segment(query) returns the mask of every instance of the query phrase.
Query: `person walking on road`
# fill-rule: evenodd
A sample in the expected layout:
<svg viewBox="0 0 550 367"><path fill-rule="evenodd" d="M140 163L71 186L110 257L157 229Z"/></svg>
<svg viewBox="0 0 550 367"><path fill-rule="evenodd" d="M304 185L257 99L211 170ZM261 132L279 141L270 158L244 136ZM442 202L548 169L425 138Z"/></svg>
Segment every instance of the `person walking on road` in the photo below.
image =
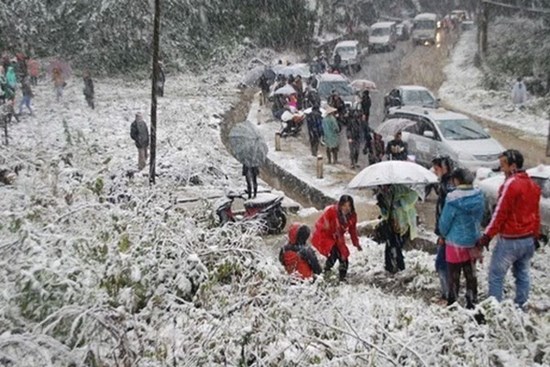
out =
<svg viewBox="0 0 550 367"><path fill-rule="evenodd" d="M33 86L37 86L38 84L38 79L40 75L40 64L38 60L34 59L29 59L27 63L28 72L30 77L32 87Z"/></svg>
<svg viewBox="0 0 550 367"><path fill-rule="evenodd" d="M451 173L453 169L453 163L449 156L438 156L432 160L432 167L439 180L438 188L437 192L438 196L436 204L435 220L435 233L438 237L437 244L437 253L435 263L435 267L440 281L441 295L441 299L447 301L449 292L448 283L448 272L447 263L445 255L445 239L441 234L439 230L439 220L445 204L448 193L454 189L453 183L451 179Z"/></svg>
<svg viewBox="0 0 550 367"><path fill-rule="evenodd" d="M267 105L270 89L269 81L266 76L262 74L258 81L258 85L261 90L260 106L261 105Z"/></svg>
<svg viewBox="0 0 550 367"><path fill-rule="evenodd" d="M362 251L359 241L356 228L357 220L353 198L348 195L342 195L337 203L326 208L321 216L317 221L315 225L315 230L312 239L312 244L321 254L327 258L325 265L325 273L330 272L337 260L339 263L339 277L340 281L346 281L349 264L349 260L350 253L345 238L345 233L348 232L351 238L353 245L360 251Z"/></svg>
<svg viewBox="0 0 550 367"><path fill-rule="evenodd" d="M31 116L33 115L33 111L31 107L31 102L33 95L31 84L29 76L27 76L23 79L22 86L22 98L19 105L19 115L22 115L23 111L23 107L26 106Z"/></svg>
<svg viewBox="0 0 550 367"><path fill-rule="evenodd" d="M83 93L85 97L87 103L90 108L95 109L95 102L94 100L95 98L94 83L91 77L90 72L86 70L83 75L84 87Z"/></svg>
<svg viewBox="0 0 550 367"><path fill-rule="evenodd" d="M358 163L361 141L361 131L362 127L361 124L362 114L360 110L353 110L350 115L346 129L349 147L350 159L351 168L353 169L358 168Z"/></svg>
<svg viewBox="0 0 550 367"><path fill-rule="evenodd" d="M306 120L308 129L309 141L311 149L312 156L317 157L318 153L319 144L323 135L322 125L323 119L318 105L313 105L311 113L307 114Z"/></svg>
<svg viewBox="0 0 550 367"><path fill-rule="evenodd" d="M143 116L139 111L135 117L135 121L131 123L130 135L136 146L138 150L138 168L140 171L145 167L148 157L149 135L148 128L143 118Z"/></svg>
<svg viewBox="0 0 550 367"><path fill-rule="evenodd" d="M63 96L63 92L66 85L65 79L62 72L60 68L57 67L53 69L52 74L52 78L56 95L56 101L59 102Z"/></svg>
<svg viewBox="0 0 550 367"><path fill-rule="evenodd" d="M388 143L386 150L387 155L389 160L408 160L408 148L407 143L403 142L401 130L395 134L394 139Z"/></svg>
<svg viewBox="0 0 550 367"><path fill-rule="evenodd" d="M323 135L326 148L327 160L328 164L338 164L338 154L340 138L339 135L340 131L340 127L334 115L337 111L334 107L328 106L325 111L326 115L323 119L322 124Z"/></svg>
<svg viewBox="0 0 550 367"><path fill-rule="evenodd" d="M247 186L247 191L248 199L256 198L258 186L257 182L257 178L259 174L259 167L250 167L244 164L243 166L242 174L245 178Z"/></svg>
<svg viewBox="0 0 550 367"><path fill-rule="evenodd" d="M449 175L456 189L448 194L438 223L439 235L445 239L445 254L448 270L448 293L447 304L450 305L457 301L459 289L461 272L463 272L466 279L466 307L472 310L477 302L477 281L475 265L479 251L475 251L475 246L480 236L481 222L484 210L484 197L480 190L472 188L473 175L464 169L458 168Z"/></svg>
<svg viewBox="0 0 550 367"><path fill-rule="evenodd" d="M500 168L505 174L505 181L499 189L499 198L490 222L478 243L479 248L487 247L492 238L498 235L497 242L492 255L489 270L489 296L495 297L497 301L502 301L503 295L503 284L507 272L512 266L516 287L516 295L514 301L518 307L523 308L528 299L530 288L530 262L538 245L540 233L540 217L539 204L541 193L541 189L527 174L523 169L524 157L519 151L511 149L503 152L500 157Z"/></svg>
<svg viewBox="0 0 550 367"><path fill-rule="evenodd" d="M365 90L362 95L360 103L362 114L362 126L363 138L365 143L363 151L363 154L372 153L370 129L369 125L370 111L372 103L369 91Z"/></svg>
<svg viewBox="0 0 550 367"><path fill-rule="evenodd" d="M337 50L334 56L334 63L333 68L337 70L339 72L341 72L342 57L341 56Z"/></svg>
<svg viewBox="0 0 550 367"><path fill-rule="evenodd" d="M279 260L284 267L287 273L291 275L296 275L302 279L309 279L316 275L320 275L322 270L314 250L308 246L307 242L311 232L308 226L298 223L293 223L290 227L288 236L289 238L288 244L281 249L279 256Z"/></svg>

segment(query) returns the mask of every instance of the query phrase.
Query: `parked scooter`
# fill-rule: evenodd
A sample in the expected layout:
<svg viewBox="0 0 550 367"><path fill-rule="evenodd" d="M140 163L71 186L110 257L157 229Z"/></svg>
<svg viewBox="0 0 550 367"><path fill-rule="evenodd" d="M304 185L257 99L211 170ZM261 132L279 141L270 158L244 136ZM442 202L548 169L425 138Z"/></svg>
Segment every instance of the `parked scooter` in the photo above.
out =
<svg viewBox="0 0 550 367"><path fill-rule="evenodd" d="M281 128L280 133L283 138L288 136L295 137L299 136L305 119L305 115L301 113L296 113L294 115L291 111L286 111L282 113L280 118L281 122Z"/></svg>
<svg viewBox="0 0 550 367"><path fill-rule="evenodd" d="M229 222L256 223L259 225L262 232L270 234L280 234L285 227L287 219L284 208L282 206L283 196L279 196L265 200L258 198L244 201L244 206L245 212L243 216L233 214L232 205L235 199L238 198L245 200L243 194L234 193L230 193L217 205L216 213L220 221L220 225L222 226Z"/></svg>

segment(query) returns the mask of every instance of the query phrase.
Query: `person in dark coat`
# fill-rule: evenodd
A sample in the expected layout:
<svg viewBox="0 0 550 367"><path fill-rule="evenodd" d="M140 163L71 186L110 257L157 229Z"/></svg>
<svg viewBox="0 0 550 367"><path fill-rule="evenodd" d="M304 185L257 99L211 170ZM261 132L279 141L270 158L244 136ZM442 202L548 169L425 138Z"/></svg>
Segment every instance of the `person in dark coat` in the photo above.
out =
<svg viewBox="0 0 550 367"><path fill-rule="evenodd" d="M340 72L341 71L342 61L341 55L337 52L336 51L334 58L334 63L333 67Z"/></svg>
<svg viewBox="0 0 550 367"><path fill-rule="evenodd" d="M138 169L141 170L145 167L148 157L149 135L148 128L143 118L142 114L138 112L136 115L134 122L132 122L130 131L130 135L136 146L138 150Z"/></svg>
<svg viewBox="0 0 550 367"><path fill-rule="evenodd" d="M363 151L363 154L367 154L368 151L372 154L371 140L369 121L370 115L370 111L372 103L369 91L365 90L362 95L360 105L362 113L362 126L363 138L365 143Z"/></svg>
<svg viewBox="0 0 550 367"><path fill-rule="evenodd" d="M436 271L440 280L441 294L441 299L446 301L449 293L447 270L447 262L445 256L445 239L441 234L439 230L439 221L448 193L455 189L454 188L451 178L451 173L453 169L453 163L449 156L441 156L433 159L432 162L432 166L435 173L439 178L438 191L437 189L438 197L436 204L436 216L435 233L438 237L438 247L435 264Z"/></svg>
<svg viewBox="0 0 550 367"><path fill-rule="evenodd" d="M259 174L259 168L257 167L251 167L244 165L243 166L242 175L245 177L247 186L247 191L248 199L251 199L252 197L256 198L257 194L257 190L258 186L257 181L257 177Z"/></svg>
<svg viewBox="0 0 550 367"><path fill-rule="evenodd" d="M23 107L26 106L29 111L30 115L34 115L31 106L31 102L33 95L30 78L27 76L23 78L22 87L22 94L23 96L20 102L19 107L19 115L21 115L23 111Z"/></svg>
<svg viewBox="0 0 550 367"><path fill-rule="evenodd" d="M291 225L289 232L289 239L288 244L283 247L280 252L279 257L280 262L284 266L287 273L292 275L296 275L303 279L310 279L315 275L319 275L322 270L314 250L306 244L311 232L308 226L297 223Z"/></svg>
<svg viewBox="0 0 550 367"><path fill-rule="evenodd" d="M378 134L375 132L373 132L373 139L371 144L372 150L372 154L369 154L369 164L374 164L382 161L383 158L385 153L385 149L384 142L382 138L382 135Z"/></svg>
<svg viewBox="0 0 550 367"><path fill-rule="evenodd" d="M89 71L85 71L83 75L84 87L83 93L87 102L88 106L93 109L95 109L95 105L94 98L95 94L94 89L94 84Z"/></svg>
<svg viewBox="0 0 550 367"><path fill-rule="evenodd" d="M389 160L407 160L408 154L408 147L406 143L402 141L402 134L399 130L395 135L393 140L389 142L386 148L386 152Z"/></svg>
<svg viewBox="0 0 550 367"><path fill-rule="evenodd" d="M266 105L268 100L270 90L270 86L269 81L266 76L263 73L258 82L258 85L261 90L262 95L261 96L261 105Z"/></svg>
<svg viewBox="0 0 550 367"><path fill-rule="evenodd" d="M354 169L358 167L358 161L360 149L361 139L361 132L362 128L361 123L361 118L362 114L360 110L355 110L350 113L349 117L346 130L349 147L351 168Z"/></svg>
<svg viewBox="0 0 550 367"><path fill-rule="evenodd" d="M318 153L318 149L320 141L323 135L322 124L323 118L318 105L313 105L311 113L307 115L306 119L308 130L309 139L312 155L312 156L316 157Z"/></svg>

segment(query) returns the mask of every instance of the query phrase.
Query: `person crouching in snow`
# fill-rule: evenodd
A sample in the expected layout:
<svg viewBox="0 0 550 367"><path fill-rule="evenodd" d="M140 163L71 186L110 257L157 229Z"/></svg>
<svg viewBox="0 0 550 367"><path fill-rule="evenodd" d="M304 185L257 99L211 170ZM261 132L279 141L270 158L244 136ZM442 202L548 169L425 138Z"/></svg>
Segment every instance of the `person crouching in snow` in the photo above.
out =
<svg viewBox="0 0 550 367"><path fill-rule="evenodd" d="M356 228L357 220L357 216L355 211L353 198L348 195L342 195L338 203L330 206L326 208L321 216L316 222L315 229L312 239L312 245L324 256L328 258L325 264L325 272L329 272L338 260L339 262L339 277L340 281L345 281L347 274L349 263L348 259L350 254L344 236L346 232L349 232L353 245L360 251L362 250L359 241Z"/></svg>
<svg viewBox="0 0 550 367"><path fill-rule="evenodd" d="M310 235L310 230L308 226L299 223L295 223L290 226L288 237L289 237L288 244L281 249L279 256L279 260L284 267L288 274L293 274L298 276L303 279L308 279L321 273L321 268L316 255L313 249L306 245Z"/></svg>
<svg viewBox="0 0 550 367"><path fill-rule="evenodd" d="M458 168L453 171L450 176L456 189L447 195L445 204L438 222L439 232L446 240L445 255L448 271L448 305L452 304L457 300L459 288L461 270L466 278L466 296L467 308L472 309L477 301L477 283L475 261L479 255L475 246L480 237L481 223L485 206L482 192L472 187L473 175L464 169Z"/></svg>

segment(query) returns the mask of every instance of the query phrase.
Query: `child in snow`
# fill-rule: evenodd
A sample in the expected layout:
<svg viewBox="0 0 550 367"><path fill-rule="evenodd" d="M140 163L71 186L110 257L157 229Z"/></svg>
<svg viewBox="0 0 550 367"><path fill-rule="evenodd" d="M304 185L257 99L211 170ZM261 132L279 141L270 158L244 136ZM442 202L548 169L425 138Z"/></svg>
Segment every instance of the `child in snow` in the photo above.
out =
<svg viewBox="0 0 550 367"><path fill-rule="evenodd" d="M308 226L299 223L295 223L290 226L288 237L289 237L288 244L281 249L279 256L279 260L284 267L288 274L294 274L303 279L308 279L321 273L321 269L319 262L313 249L307 245L307 241L310 235L310 230Z"/></svg>

